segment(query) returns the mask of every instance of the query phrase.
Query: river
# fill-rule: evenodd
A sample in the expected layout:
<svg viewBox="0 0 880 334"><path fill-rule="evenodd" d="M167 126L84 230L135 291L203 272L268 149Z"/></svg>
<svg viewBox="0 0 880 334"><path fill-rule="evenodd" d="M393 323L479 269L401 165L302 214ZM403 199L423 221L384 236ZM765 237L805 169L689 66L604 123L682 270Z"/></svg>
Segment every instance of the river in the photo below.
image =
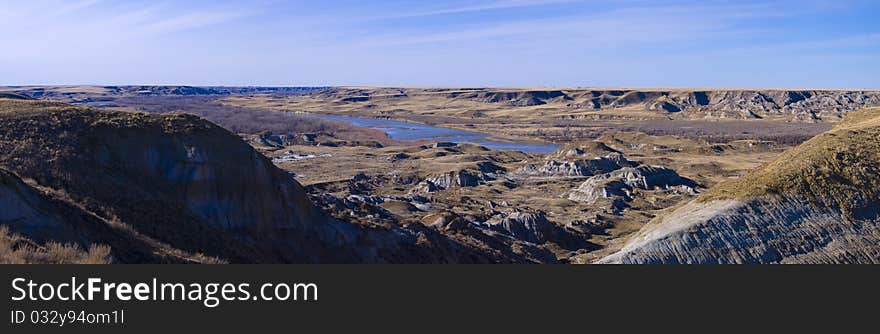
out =
<svg viewBox="0 0 880 334"><path fill-rule="evenodd" d="M560 145L554 144L519 141L503 141L492 139L489 135L481 133L400 121L376 118L362 118L332 115L312 114L299 114L306 116L329 120L344 121L355 126L366 127L380 130L386 133L389 138L399 140L420 140L478 144L495 150L514 150L532 153L548 153L557 149Z"/></svg>

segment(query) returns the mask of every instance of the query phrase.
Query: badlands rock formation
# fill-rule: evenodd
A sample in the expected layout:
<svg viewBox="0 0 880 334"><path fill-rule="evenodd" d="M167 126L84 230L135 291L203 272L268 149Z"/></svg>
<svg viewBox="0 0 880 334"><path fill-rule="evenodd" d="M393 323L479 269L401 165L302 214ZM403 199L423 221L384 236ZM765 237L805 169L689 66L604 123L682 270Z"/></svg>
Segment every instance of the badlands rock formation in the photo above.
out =
<svg viewBox="0 0 880 334"><path fill-rule="evenodd" d="M567 230L562 226L548 221L545 213L541 211L533 212L523 212L518 211L507 214L501 214L493 218L482 224L490 229L499 232L509 235L517 239L537 244L552 242L564 248L574 250L587 247L588 243L586 241L585 234L580 234Z"/></svg>
<svg viewBox="0 0 880 334"><path fill-rule="evenodd" d="M193 115L130 113L78 107L48 101L0 100L0 166L33 182L89 216L99 225L122 227L143 242L174 254L202 254L232 262L516 262L527 260L481 251L445 237L426 227L382 227L351 224L332 218L314 205L298 182L232 133ZM13 186L5 187L3 205L16 209L3 214L15 214L13 228L17 234L57 227L59 236L67 226L58 221L53 214L34 210L38 197L13 182ZM127 255L132 249L117 243L110 245L119 261L155 261ZM184 261L177 257L166 259L173 262Z"/></svg>
<svg viewBox="0 0 880 334"><path fill-rule="evenodd" d="M569 193L567 197L573 201L593 203L600 199L613 198L622 198L626 200L631 200L631 194L634 189L648 190L661 189L667 190L677 187L681 192L694 193L697 185L691 180L681 177L673 170L668 168L655 166L639 166L622 168L608 173L594 176L583 182L580 186Z"/></svg>
<svg viewBox="0 0 880 334"><path fill-rule="evenodd" d="M602 263L880 263L880 109L870 109L853 113L827 133L820 135L785 153L776 160L743 178L723 183L697 199L650 223L633 237L621 250L598 261Z"/></svg>
<svg viewBox="0 0 880 334"><path fill-rule="evenodd" d="M462 187L472 187L477 185L481 182L486 180L485 174L475 172L466 170L458 170L456 171L451 171L441 174L428 177L426 181L428 187L439 189L447 189L455 186Z"/></svg>
<svg viewBox="0 0 880 334"><path fill-rule="evenodd" d="M599 110L621 108L634 108L666 114L680 114L681 118L699 119L731 118L735 119L776 118L803 121L829 120L834 121L841 119L846 113L866 107L880 106L880 91L863 90L795 90L773 89L606 89L553 89L549 90L474 88L449 89L437 88L428 89L406 88L361 89L357 88L328 88L311 92L314 97L348 103L354 102L377 103L389 100L400 100L422 96L440 96L453 101L469 101L486 104L499 104L511 107L543 106L577 110Z"/></svg>
<svg viewBox="0 0 880 334"><path fill-rule="evenodd" d="M416 186L415 191L428 193L440 190L443 190L455 187L474 187L498 179L499 175L505 173L506 169L491 162L487 161L481 161L473 164L473 167L449 171L448 172L429 175L425 180L421 182Z"/></svg>
<svg viewBox="0 0 880 334"><path fill-rule="evenodd" d="M585 142L587 143L569 144L546 156L542 163L525 165L517 171L521 174L535 176L591 176L606 173L626 167L632 167L639 164L625 158L621 152L614 150L600 142Z"/></svg>

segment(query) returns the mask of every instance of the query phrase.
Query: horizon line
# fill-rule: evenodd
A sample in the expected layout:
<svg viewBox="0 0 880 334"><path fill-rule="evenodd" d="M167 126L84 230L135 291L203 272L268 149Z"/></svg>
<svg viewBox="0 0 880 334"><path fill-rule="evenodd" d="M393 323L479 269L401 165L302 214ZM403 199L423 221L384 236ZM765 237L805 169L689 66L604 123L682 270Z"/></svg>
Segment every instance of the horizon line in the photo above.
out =
<svg viewBox="0 0 880 334"><path fill-rule="evenodd" d="M545 86L538 85L534 86L503 86L481 85L461 85L457 86L443 85L432 86L426 85L251 85L225 85L177 84L166 84L161 84L26 84L22 85L14 84L1 84L0 88L36 88L59 87L69 88L82 87L192 87L215 88L334 88L357 89L486 89L509 90L642 90L646 91L659 90L695 90L718 91L760 90L778 90L789 91L808 90L831 91L880 91L880 88L853 88L787 87L762 87L758 86L746 87L721 87L677 86Z"/></svg>

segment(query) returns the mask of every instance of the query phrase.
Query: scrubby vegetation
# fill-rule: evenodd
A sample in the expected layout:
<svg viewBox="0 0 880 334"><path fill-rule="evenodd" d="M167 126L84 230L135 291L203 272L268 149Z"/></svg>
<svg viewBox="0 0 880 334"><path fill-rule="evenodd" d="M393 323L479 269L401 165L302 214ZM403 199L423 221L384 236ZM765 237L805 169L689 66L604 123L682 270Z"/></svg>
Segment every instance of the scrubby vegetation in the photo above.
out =
<svg viewBox="0 0 880 334"><path fill-rule="evenodd" d="M75 244L63 244L52 242L40 245L20 235L10 232L7 226L0 225L0 264L104 264L111 263L110 248L103 245L92 245L86 250Z"/></svg>
<svg viewBox="0 0 880 334"><path fill-rule="evenodd" d="M880 198L880 129L880 107L855 112L832 129L782 154L779 158L740 180L723 183L701 198L702 201L717 199L741 199L762 196L788 196L803 197L816 204L840 209L848 218L857 218L862 214L877 211Z"/></svg>
<svg viewBox="0 0 880 334"><path fill-rule="evenodd" d="M24 111L42 110L48 112L59 111L70 108L70 105L60 102L18 99L6 98L0 98L0 113L6 113Z"/></svg>

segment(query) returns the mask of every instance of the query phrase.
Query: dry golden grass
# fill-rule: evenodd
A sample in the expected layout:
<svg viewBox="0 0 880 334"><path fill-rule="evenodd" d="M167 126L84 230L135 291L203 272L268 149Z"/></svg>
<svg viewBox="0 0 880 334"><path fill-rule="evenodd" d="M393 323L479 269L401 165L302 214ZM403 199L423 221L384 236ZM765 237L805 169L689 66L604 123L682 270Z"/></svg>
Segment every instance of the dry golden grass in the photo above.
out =
<svg viewBox="0 0 880 334"><path fill-rule="evenodd" d="M40 110L51 111L60 111L71 107L71 105L59 102L40 100L26 100L6 98L0 98L0 113L18 112L23 110L26 111Z"/></svg>
<svg viewBox="0 0 880 334"><path fill-rule="evenodd" d="M39 245L24 237L10 232L7 226L0 226L0 264L105 264L113 262L110 256L110 247L102 245L91 245L86 251L76 244L65 244L50 242L43 245Z"/></svg>
<svg viewBox="0 0 880 334"><path fill-rule="evenodd" d="M699 199L703 201L718 199L742 199L763 196L787 196L804 197L816 204L840 209L848 217L858 214L859 210L870 209L880 198L880 129L880 107L854 112L831 130L816 137L784 153L779 157L756 171L741 179L721 184Z"/></svg>

